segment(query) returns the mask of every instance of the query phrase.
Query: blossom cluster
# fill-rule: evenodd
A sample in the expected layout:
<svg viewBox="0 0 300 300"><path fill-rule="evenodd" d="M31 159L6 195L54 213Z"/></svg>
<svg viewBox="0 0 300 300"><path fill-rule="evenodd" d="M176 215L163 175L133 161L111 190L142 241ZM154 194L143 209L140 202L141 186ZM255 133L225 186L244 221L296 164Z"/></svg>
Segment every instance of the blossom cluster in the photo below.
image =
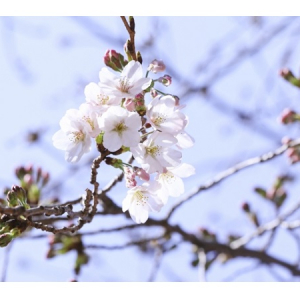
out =
<svg viewBox="0 0 300 300"><path fill-rule="evenodd" d="M84 154L90 151L93 139L112 154L117 154L119 150L130 151L138 166L129 165L117 159L120 168L124 171L126 186L129 190L122 204L123 213L128 210L133 220L137 223L145 223L151 211L159 212L167 202L169 196L178 198L184 191L184 185L181 178L194 174L195 170L193 166L183 163L181 150L193 146L194 140L185 130L188 123L188 117L181 111L184 107L180 105L178 97L163 93L154 88L155 84L170 85L172 80L168 74L156 79L147 78L150 72L155 74L165 70L164 62L157 60L152 61L144 75L141 63L133 60L127 62L122 55L113 50L108 50L104 58L105 64L116 72L104 67L99 71L99 83L89 83L85 88L84 92L86 101L77 109L69 109L60 122L61 129L54 134L53 143L55 147L65 151L65 159L69 162L78 162ZM146 98L150 94L151 98L147 105Z"/></svg>

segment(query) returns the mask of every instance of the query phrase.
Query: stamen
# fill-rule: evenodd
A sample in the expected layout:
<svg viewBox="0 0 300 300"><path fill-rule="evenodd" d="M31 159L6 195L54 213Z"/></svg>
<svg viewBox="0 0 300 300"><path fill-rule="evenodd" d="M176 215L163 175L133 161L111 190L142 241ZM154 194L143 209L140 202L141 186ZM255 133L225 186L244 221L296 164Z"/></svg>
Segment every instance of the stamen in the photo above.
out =
<svg viewBox="0 0 300 300"><path fill-rule="evenodd" d="M71 132L71 134L69 136L70 141L75 142L73 143L77 143L84 140L85 136L85 134L83 132L79 131L73 131L75 132Z"/></svg>
<svg viewBox="0 0 300 300"><path fill-rule="evenodd" d="M161 147L159 146L154 146L150 147L146 147L146 154L148 154L152 156L153 157L160 155L161 151Z"/></svg>
<svg viewBox="0 0 300 300"><path fill-rule="evenodd" d="M96 129L95 128L94 123L91 119L91 118L87 116L83 116L82 119L90 125L92 130Z"/></svg>
<svg viewBox="0 0 300 300"><path fill-rule="evenodd" d="M146 205L147 201L149 197L144 195L141 191L136 191L134 195L136 200L136 205L142 205L142 206Z"/></svg>
<svg viewBox="0 0 300 300"><path fill-rule="evenodd" d="M124 78L120 78L119 85L117 88L119 91L126 93L128 93L129 89L130 89L134 86L130 84L130 82L127 77L122 77Z"/></svg>
<svg viewBox="0 0 300 300"><path fill-rule="evenodd" d="M124 131L127 130L128 127L123 123L125 122L121 122L119 123L115 126L115 127L113 131L116 131L117 132L120 137Z"/></svg>

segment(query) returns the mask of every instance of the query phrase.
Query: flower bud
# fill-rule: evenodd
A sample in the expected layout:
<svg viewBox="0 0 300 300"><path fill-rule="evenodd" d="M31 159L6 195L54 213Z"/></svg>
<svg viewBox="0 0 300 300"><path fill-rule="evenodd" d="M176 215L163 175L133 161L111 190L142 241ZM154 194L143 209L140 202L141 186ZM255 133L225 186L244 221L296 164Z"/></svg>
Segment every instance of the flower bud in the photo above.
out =
<svg viewBox="0 0 300 300"><path fill-rule="evenodd" d="M134 31L135 31L135 21L133 16L129 16L129 25L131 30Z"/></svg>
<svg viewBox="0 0 300 300"><path fill-rule="evenodd" d="M17 167L15 170L15 174L19 180L22 180L24 176L26 173L25 169L22 165L21 167Z"/></svg>
<svg viewBox="0 0 300 300"><path fill-rule="evenodd" d="M34 185L31 185L28 191L28 198L30 202L30 203L35 204L37 204L40 198L40 194L41 192L39 188L36 184L32 184Z"/></svg>
<svg viewBox="0 0 300 300"><path fill-rule="evenodd" d="M141 65L143 61L143 60L140 52L138 51L137 50L136 55L137 60Z"/></svg>
<svg viewBox="0 0 300 300"><path fill-rule="evenodd" d="M294 147L292 148L287 149L286 154L288 157L291 163L293 164L300 161L300 155L299 150Z"/></svg>
<svg viewBox="0 0 300 300"><path fill-rule="evenodd" d="M123 161L120 159L113 158L111 157L107 157L105 160L106 164L113 166L114 168L118 168L122 170L123 170Z"/></svg>
<svg viewBox="0 0 300 300"><path fill-rule="evenodd" d="M9 204L10 207L13 207L21 205L25 207L25 208L29 208L27 201L26 191L22 188L18 186L14 185L11 189L12 190L7 193L7 200Z"/></svg>
<svg viewBox="0 0 300 300"><path fill-rule="evenodd" d="M26 193L24 189L18 186L14 185L13 185L11 189L16 195L17 197L18 198L23 201L24 200L26 199Z"/></svg>
<svg viewBox="0 0 300 300"><path fill-rule="evenodd" d="M289 82L295 86L300 87L300 79L296 78L292 72L288 69L286 68L284 68L279 71L279 75L285 79L285 80Z"/></svg>
<svg viewBox="0 0 300 300"><path fill-rule="evenodd" d="M134 100L129 98L126 98L126 99L123 104L123 105L127 110L131 112L135 111L135 108L136 104Z"/></svg>
<svg viewBox="0 0 300 300"><path fill-rule="evenodd" d="M0 247L5 247L12 241L13 237L11 233L4 233L0 235Z"/></svg>
<svg viewBox="0 0 300 300"><path fill-rule="evenodd" d="M33 167L34 166L30 165L25 168L25 172L28 174L32 174L33 172Z"/></svg>
<svg viewBox="0 0 300 300"><path fill-rule="evenodd" d="M284 137L283 137L281 141L283 145L286 145L288 144L293 140L286 136Z"/></svg>
<svg viewBox="0 0 300 300"><path fill-rule="evenodd" d="M27 187L33 184L34 181L32 175L28 174L26 174L23 179L23 180Z"/></svg>
<svg viewBox="0 0 300 300"><path fill-rule="evenodd" d="M121 72L128 62L125 60L123 55L119 53L114 50L107 50L104 57L104 61L105 65L113 69L113 70Z"/></svg>
<svg viewBox="0 0 300 300"><path fill-rule="evenodd" d="M154 98L159 95L158 94L158 93L153 87L150 91L151 97Z"/></svg>
<svg viewBox="0 0 300 300"><path fill-rule="evenodd" d="M164 75L164 76L159 78L158 81L167 87L172 83L172 77L168 75Z"/></svg>
<svg viewBox="0 0 300 300"><path fill-rule="evenodd" d="M42 168L40 167L38 167L36 173L36 182L39 182L42 176Z"/></svg>
<svg viewBox="0 0 300 300"><path fill-rule="evenodd" d="M130 40L127 40L124 46L124 50L127 56L128 60L129 61L133 60L132 54L133 50L133 48L132 44Z"/></svg>
<svg viewBox="0 0 300 300"><path fill-rule="evenodd" d="M43 172L42 177L42 186L44 186L49 182L50 176L49 172Z"/></svg>
<svg viewBox="0 0 300 300"><path fill-rule="evenodd" d="M152 71L155 74L159 72L161 72L165 71L166 67L163 61L161 60L154 59L149 65L148 70L148 71Z"/></svg>
<svg viewBox="0 0 300 300"><path fill-rule="evenodd" d="M250 205L246 202L245 201L242 205L242 209L246 212L250 212Z"/></svg>
<svg viewBox="0 0 300 300"><path fill-rule="evenodd" d="M10 207L14 207L19 205L18 199L15 193L11 191L10 190L7 194L7 201Z"/></svg>
<svg viewBox="0 0 300 300"><path fill-rule="evenodd" d="M296 121L299 121L300 117L296 112L288 108L287 108L283 110L280 117L279 116L279 121L284 124L287 124L292 123Z"/></svg>
<svg viewBox="0 0 300 300"><path fill-rule="evenodd" d="M150 176L144 169L135 167L134 171L135 173L141 180L148 181L150 180Z"/></svg>

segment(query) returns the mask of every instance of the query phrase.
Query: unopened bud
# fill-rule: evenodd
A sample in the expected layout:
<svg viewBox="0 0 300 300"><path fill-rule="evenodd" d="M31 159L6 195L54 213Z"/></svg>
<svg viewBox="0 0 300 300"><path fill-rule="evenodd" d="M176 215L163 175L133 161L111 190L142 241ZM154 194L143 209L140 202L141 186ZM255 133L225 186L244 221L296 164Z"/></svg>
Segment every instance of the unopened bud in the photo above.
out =
<svg viewBox="0 0 300 300"><path fill-rule="evenodd" d="M246 202L245 201L242 205L242 209L246 212L250 212L250 205Z"/></svg>
<svg viewBox="0 0 300 300"><path fill-rule="evenodd" d="M33 173L33 167L34 166L30 165L26 167L25 170L26 173L31 174Z"/></svg>
<svg viewBox="0 0 300 300"><path fill-rule="evenodd" d="M128 98L124 101L123 105L128 111L133 112L135 109L136 104L134 100L129 98Z"/></svg>
<svg viewBox="0 0 300 300"><path fill-rule="evenodd" d="M123 161L120 159L113 158L111 157L107 157L105 160L106 164L113 166L114 168L118 168L122 170L123 170Z"/></svg>
<svg viewBox="0 0 300 300"><path fill-rule="evenodd" d="M42 169L43 168L39 167L37 169L37 177L36 181L39 182L42 176Z"/></svg>
<svg viewBox="0 0 300 300"><path fill-rule="evenodd" d="M29 208L27 201L26 191L22 188L18 186L14 185L8 193L7 196L7 200L9 204L10 207L13 207L21 205L25 207L25 208Z"/></svg>
<svg viewBox="0 0 300 300"><path fill-rule="evenodd" d="M289 69L285 68L284 68L279 71L279 75L285 79L285 80L289 82L295 86L300 87L300 80L294 76L294 75Z"/></svg>
<svg viewBox="0 0 300 300"><path fill-rule="evenodd" d="M113 69L113 70L121 72L128 62L125 60L123 55L119 53L114 50L107 50L104 56L104 61L105 65Z"/></svg>
<svg viewBox="0 0 300 300"><path fill-rule="evenodd" d="M133 60L132 54L133 50L133 48L132 44L130 40L127 40L124 46L124 50L127 56L128 60L129 61Z"/></svg>
<svg viewBox="0 0 300 300"><path fill-rule="evenodd" d="M150 176L144 169L140 168L136 168L135 171L135 173L141 180L148 181L150 180Z"/></svg>
<svg viewBox="0 0 300 300"><path fill-rule="evenodd" d="M42 186L44 186L49 182L50 176L49 172L44 172L42 175Z"/></svg>
<svg viewBox="0 0 300 300"><path fill-rule="evenodd" d="M22 180L24 176L26 173L25 168L23 167L18 167L15 169L15 173L18 179L21 180Z"/></svg>
<svg viewBox="0 0 300 300"><path fill-rule="evenodd" d="M292 123L296 121L298 121L300 120L299 116L300 117L296 112L288 108L287 108L283 110L280 117L279 116L279 121L284 124L287 124Z"/></svg>
<svg viewBox="0 0 300 300"><path fill-rule="evenodd" d="M140 52L138 51L137 50L136 55L137 60L141 65L143 61L143 60Z"/></svg>
<svg viewBox="0 0 300 300"><path fill-rule="evenodd" d="M300 155L299 150L294 147L292 148L287 149L286 154L288 157L291 163L293 164L300 161Z"/></svg>
<svg viewBox="0 0 300 300"><path fill-rule="evenodd" d="M31 185L28 191L28 198L30 202L30 203L35 204L37 204L40 198L40 194L41 192L39 188L36 184L32 184L34 185Z"/></svg>
<svg viewBox="0 0 300 300"><path fill-rule="evenodd" d="M168 75L164 75L164 76L159 78L158 81L160 82L167 87L168 86L172 83L172 77Z"/></svg>
<svg viewBox="0 0 300 300"><path fill-rule="evenodd" d="M12 241L13 237L11 233L4 233L0 235L0 247L5 247Z"/></svg>
<svg viewBox="0 0 300 300"><path fill-rule="evenodd" d="M149 71L151 71L156 74L157 73L165 71L166 67L163 61L161 60L154 59L149 65L148 70Z"/></svg>
<svg viewBox="0 0 300 300"><path fill-rule="evenodd" d="M158 94L158 93L153 87L150 91L151 97L154 98L159 95Z"/></svg>
<svg viewBox="0 0 300 300"><path fill-rule="evenodd" d="M26 174L23 179L23 180L26 185L27 186L28 186L32 185L34 181L33 182L33 178L32 175L28 174Z"/></svg>
<svg viewBox="0 0 300 300"><path fill-rule="evenodd" d="M135 31L135 24L134 17L133 16L129 16L129 25L131 30L134 31Z"/></svg>
<svg viewBox="0 0 300 300"><path fill-rule="evenodd" d="M173 97L175 100L175 106L179 106L180 104L180 98L177 96L173 96Z"/></svg>
<svg viewBox="0 0 300 300"><path fill-rule="evenodd" d="M8 202L10 207L14 207L19 205L18 199L15 193L11 191L10 190L7 194L7 202Z"/></svg>
<svg viewBox="0 0 300 300"><path fill-rule="evenodd" d="M289 139L291 138L284 136L286 137L283 137L281 141L283 145L285 145L289 144L292 140L293 139Z"/></svg>

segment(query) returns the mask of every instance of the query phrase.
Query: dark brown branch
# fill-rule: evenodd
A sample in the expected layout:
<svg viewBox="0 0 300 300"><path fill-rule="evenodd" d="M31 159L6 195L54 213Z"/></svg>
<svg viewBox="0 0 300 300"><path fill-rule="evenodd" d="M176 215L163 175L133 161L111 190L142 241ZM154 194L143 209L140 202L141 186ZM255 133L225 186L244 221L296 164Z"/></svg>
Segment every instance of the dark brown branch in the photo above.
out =
<svg viewBox="0 0 300 300"><path fill-rule="evenodd" d="M133 60L137 61L137 59L135 47L135 31L130 25L126 19L125 16L121 16L121 18L124 24L126 29L128 32L130 39L130 48L128 49L130 53L131 57L132 55ZM128 17L131 18L133 19L133 17Z"/></svg>

